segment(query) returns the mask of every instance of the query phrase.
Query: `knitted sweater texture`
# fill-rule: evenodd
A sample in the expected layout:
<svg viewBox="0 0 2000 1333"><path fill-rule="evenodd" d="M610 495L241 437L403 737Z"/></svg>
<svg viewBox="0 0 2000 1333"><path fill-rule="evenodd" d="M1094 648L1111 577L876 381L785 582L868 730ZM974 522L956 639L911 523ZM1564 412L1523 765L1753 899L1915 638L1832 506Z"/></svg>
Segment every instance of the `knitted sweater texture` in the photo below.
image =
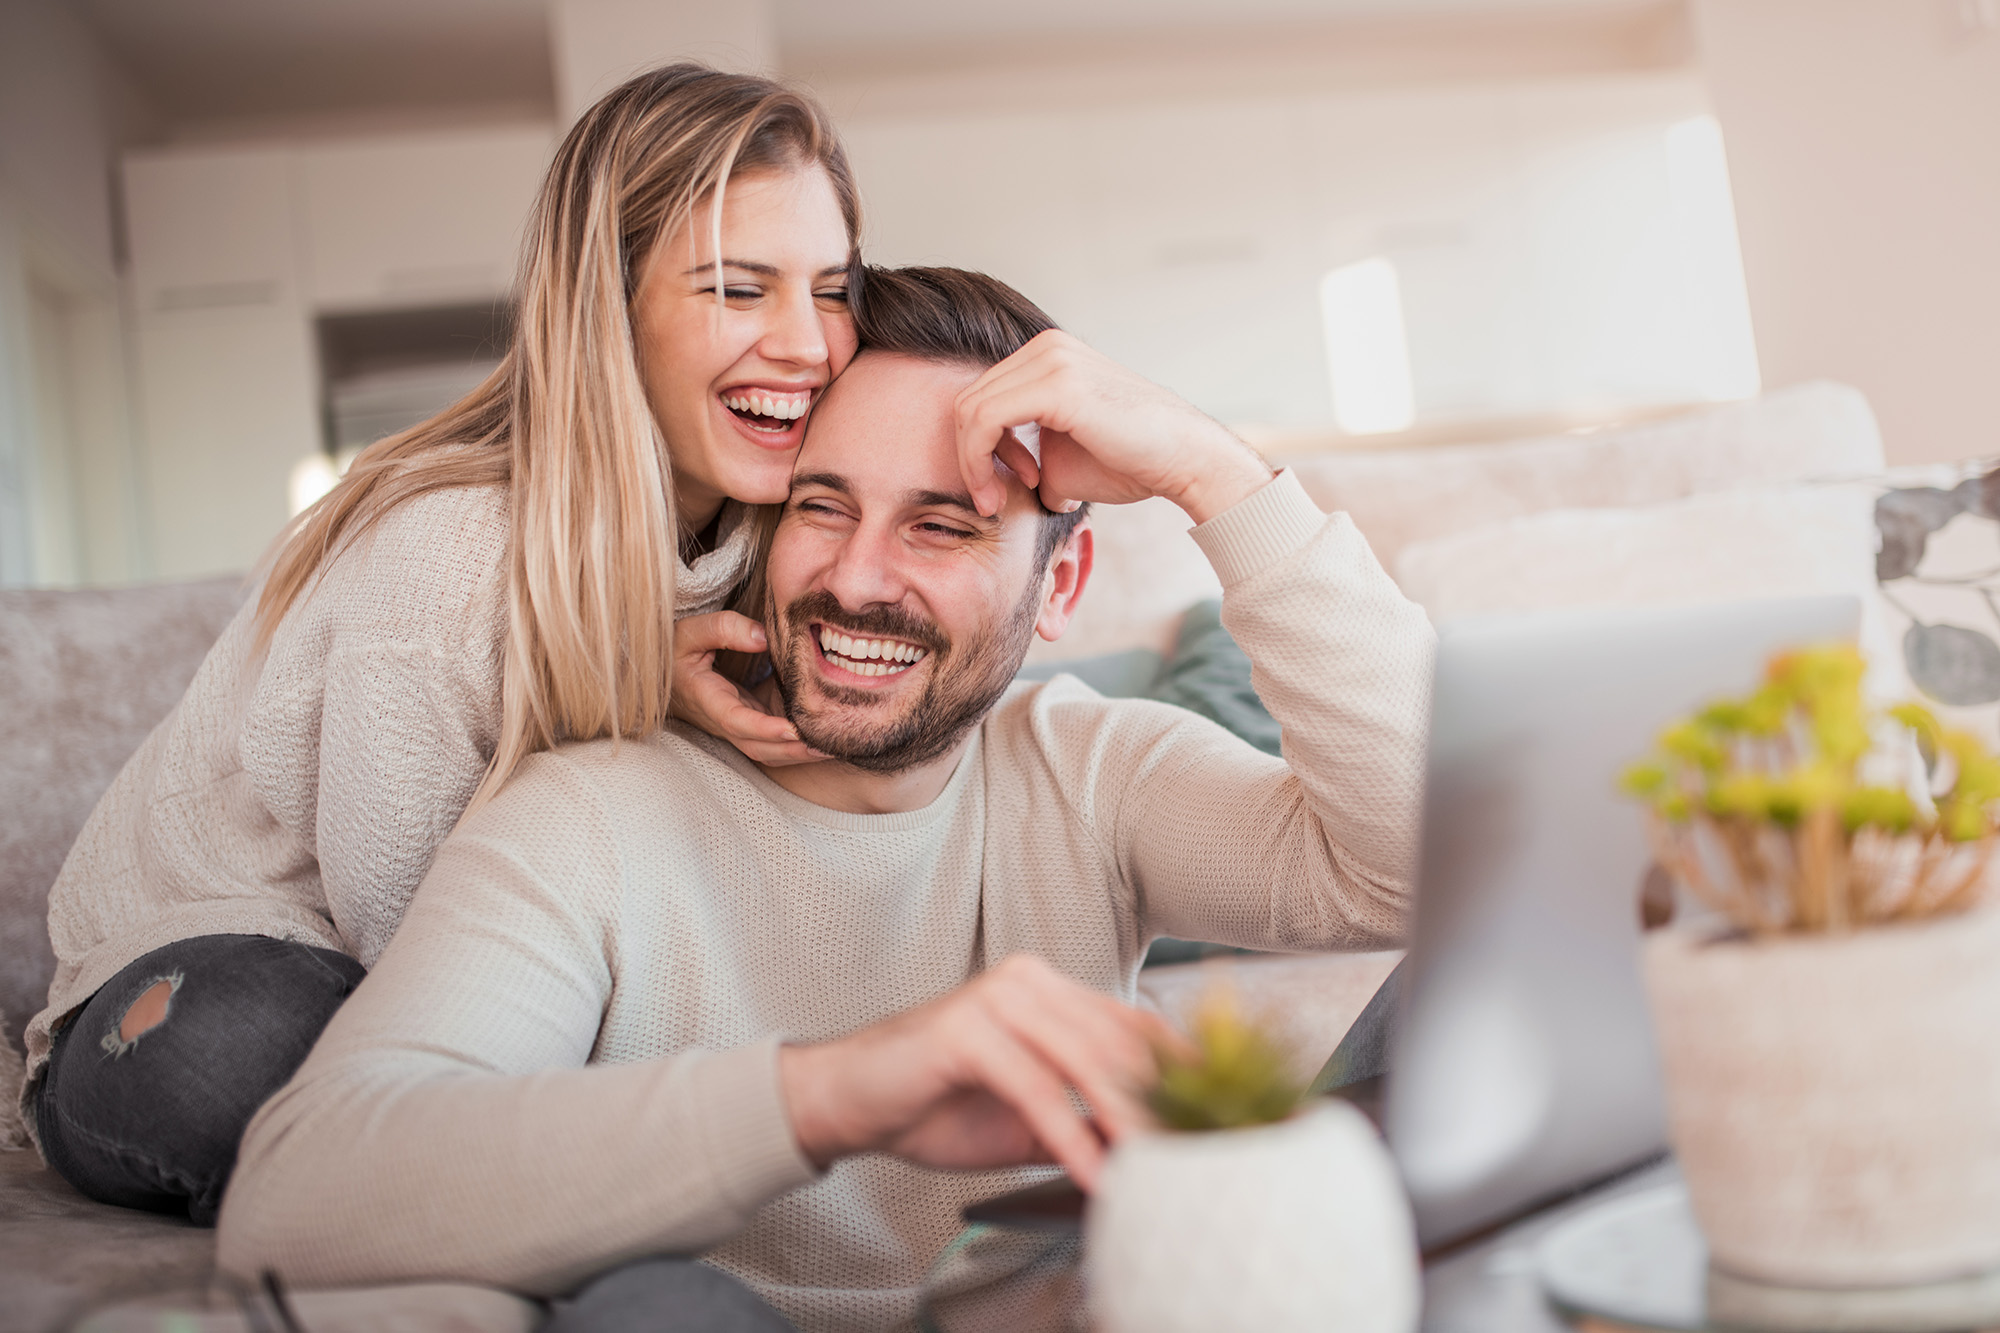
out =
<svg viewBox="0 0 2000 1333"><path fill-rule="evenodd" d="M217 641L180 702L121 771L86 823L50 892L48 925L57 963L47 1005L24 1032L30 1083L47 1059L52 1026L130 962L172 941L207 934L259 934L341 951L373 966L428 867L485 773L499 735L502 649L507 620L508 497L504 486L438 490L402 504L332 559L282 619L266 653L255 658L255 593ZM682 573L680 616L714 609L748 569L755 528L739 505L728 507L716 550Z"/></svg>
<svg viewBox="0 0 2000 1333"><path fill-rule="evenodd" d="M453 1278L548 1295L642 1254L703 1252L808 1330L879 1330L909 1323L924 1271L957 1229L961 1206L1019 1183L1021 1172L932 1172L880 1154L847 1158L820 1174L798 1152L777 1078L778 1043L829 1040L942 995L1009 954L1032 951L1093 988L1131 1001L1145 944L1157 933L1292 951L1381 947L1403 935L1418 811L1433 640L1422 613L1399 595L1345 516L1323 517L1287 475L1194 531L1222 578L1225 620L1255 663L1255 685L1283 726L1286 759L1266 755L1197 716L1152 701L1103 699L1069 677L1012 690L984 721L941 795L921 810L876 816L834 812L791 795L727 745L680 727L644 743L578 745L537 757L446 840L399 933L293 1081L252 1122L221 1220L220 1263L240 1275L271 1268L303 1285Z"/></svg>

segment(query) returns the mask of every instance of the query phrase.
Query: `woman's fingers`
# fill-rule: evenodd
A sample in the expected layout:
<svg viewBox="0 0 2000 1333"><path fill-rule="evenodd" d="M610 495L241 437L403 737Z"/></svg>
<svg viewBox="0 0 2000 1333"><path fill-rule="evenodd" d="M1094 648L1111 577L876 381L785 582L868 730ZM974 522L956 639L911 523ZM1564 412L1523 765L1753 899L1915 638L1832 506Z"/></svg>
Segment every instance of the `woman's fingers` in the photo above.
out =
<svg viewBox="0 0 2000 1333"><path fill-rule="evenodd" d="M758 620L730 611L719 611L682 619L676 623L676 655L692 656L719 651L754 653L767 650L768 638L764 627Z"/></svg>

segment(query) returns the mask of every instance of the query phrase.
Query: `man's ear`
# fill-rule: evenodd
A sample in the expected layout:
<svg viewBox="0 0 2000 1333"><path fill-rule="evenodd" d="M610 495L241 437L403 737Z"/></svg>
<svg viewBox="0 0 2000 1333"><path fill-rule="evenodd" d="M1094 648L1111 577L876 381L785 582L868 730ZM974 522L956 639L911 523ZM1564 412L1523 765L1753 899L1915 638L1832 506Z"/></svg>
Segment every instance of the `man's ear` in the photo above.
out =
<svg viewBox="0 0 2000 1333"><path fill-rule="evenodd" d="M1036 622L1036 632L1042 639L1053 642L1064 633L1091 573L1094 560L1094 538L1090 518L1085 518L1071 533L1043 579L1045 592Z"/></svg>

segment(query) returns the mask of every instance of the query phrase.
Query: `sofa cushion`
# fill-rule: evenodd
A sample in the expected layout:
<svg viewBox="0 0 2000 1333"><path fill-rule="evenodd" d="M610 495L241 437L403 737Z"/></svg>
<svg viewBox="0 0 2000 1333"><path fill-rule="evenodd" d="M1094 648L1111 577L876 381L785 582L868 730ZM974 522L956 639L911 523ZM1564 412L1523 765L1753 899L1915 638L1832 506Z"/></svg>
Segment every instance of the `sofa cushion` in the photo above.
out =
<svg viewBox="0 0 2000 1333"><path fill-rule="evenodd" d="M1391 451L1329 453L1289 460L1301 482L1323 510L1346 509L1385 567L1393 570L1404 546L1504 519L1559 508L1596 508L1644 505L1747 486L1874 475L1885 468L1879 431L1864 396L1848 386L1813 382L1757 398L1637 425L1542 439Z"/></svg>
<svg viewBox="0 0 2000 1333"><path fill-rule="evenodd" d="M1866 483L1831 483L1749 488L1624 509L1565 509L1529 515L1405 547L1396 569L1404 590L1441 626L1466 616L1591 607L1693 604L1767 597L1849 595L1862 602L1862 645L1877 668L1871 674L1871 693L1886 701L1908 693L1890 630L1875 596L1874 486Z"/></svg>
<svg viewBox="0 0 2000 1333"><path fill-rule="evenodd" d="M1513 517L1559 508L1645 505L1744 486L1878 474L1885 467L1879 431L1864 396L1848 386L1821 382L1780 390L1749 401L1693 411L1672 418L1576 435L1442 447L1332 451L1273 459L1292 470L1322 510L1348 512L1385 568L1393 570L1404 546ZM1157 498L1133 505L1100 507L1093 512L1097 566L1065 637L1031 646L1030 663L1057 662L1143 647L1169 656L1184 609L1220 593L1215 577L1186 531L1190 522L1172 502Z"/></svg>
<svg viewBox="0 0 2000 1333"><path fill-rule="evenodd" d="M243 599L241 582L226 579L99 591L0 591L0 809L8 813L0 823L0 1013L6 1038L18 1042L23 1025L44 1003L54 963L46 931L47 892L84 821L123 764L179 700L195 671Z"/></svg>
<svg viewBox="0 0 2000 1333"><path fill-rule="evenodd" d="M186 1289L207 1285L214 1269L214 1232L180 1219L95 1203L81 1196L30 1152L0 1152L0 1327L36 1332L68 1328L79 1316L108 1302L177 1288Z"/></svg>

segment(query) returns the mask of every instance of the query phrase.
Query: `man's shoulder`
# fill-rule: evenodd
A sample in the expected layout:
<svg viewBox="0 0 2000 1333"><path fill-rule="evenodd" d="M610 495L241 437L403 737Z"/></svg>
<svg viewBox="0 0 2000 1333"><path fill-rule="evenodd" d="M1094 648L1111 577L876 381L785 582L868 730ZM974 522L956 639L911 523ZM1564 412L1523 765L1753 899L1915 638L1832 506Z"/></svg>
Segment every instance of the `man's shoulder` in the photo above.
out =
<svg viewBox="0 0 2000 1333"><path fill-rule="evenodd" d="M1060 674L1044 682L1016 682L993 709L985 723L985 741L995 756L1007 757L994 766L1003 772L1012 767L1078 777L1109 762L1126 762L1141 752L1158 753L1160 746L1247 745L1213 722L1176 705L1143 697L1107 697L1073 676Z"/></svg>
<svg viewBox="0 0 2000 1333"><path fill-rule="evenodd" d="M490 829L503 824L536 837L592 836L593 830L619 838L641 828L651 838L672 838L678 811L714 805L728 787L729 766L675 725L662 732L645 738L605 738L564 743L525 758L489 805L494 816L480 821Z"/></svg>

